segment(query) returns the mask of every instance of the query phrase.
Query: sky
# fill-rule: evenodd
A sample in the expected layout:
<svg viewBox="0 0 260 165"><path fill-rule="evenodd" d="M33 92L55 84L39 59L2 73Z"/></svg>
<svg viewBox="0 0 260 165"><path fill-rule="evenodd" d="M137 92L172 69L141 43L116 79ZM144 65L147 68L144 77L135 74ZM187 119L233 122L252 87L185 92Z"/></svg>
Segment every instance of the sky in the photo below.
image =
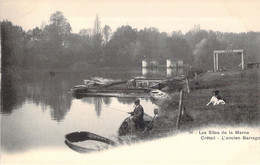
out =
<svg viewBox="0 0 260 165"><path fill-rule="evenodd" d="M15 0L1 0L1 20L10 20L13 24L21 26L25 31L36 27L40 27L44 20L48 25L50 16L57 11L61 11L72 27L72 32L77 33L82 29L93 28L95 18L98 13L101 22L101 26L109 25L114 32L117 28L123 25L129 25L139 30L148 27L154 27L158 28L160 32L165 32L170 33L173 31L181 31L184 33L194 28L194 25L200 25L200 29L227 32L235 32L235 33L251 31L260 31L260 0L98 0Z"/></svg>

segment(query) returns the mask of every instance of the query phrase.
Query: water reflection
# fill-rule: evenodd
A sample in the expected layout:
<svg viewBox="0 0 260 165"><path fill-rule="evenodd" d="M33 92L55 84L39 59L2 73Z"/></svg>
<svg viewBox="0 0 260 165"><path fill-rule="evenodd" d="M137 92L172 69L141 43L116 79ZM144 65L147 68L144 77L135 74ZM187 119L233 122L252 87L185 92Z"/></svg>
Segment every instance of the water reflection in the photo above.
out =
<svg viewBox="0 0 260 165"><path fill-rule="evenodd" d="M166 73L165 68L142 68L142 76L150 78L164 78L166 77Z"/></svg>
<svg viewBox="0 0 260 165"><path fill-rule="evenodd" d="M183 68L180 68L177 70L173 68L154 68L152 69L142 68L142 70L138 69L123 69L120 71L117 69L105 69L101 71L82 72L81 74L69 73L64 73L60 72L50 77L49 72L32 72L28 73L26 72L16 73L11 76L3 74L1 87L2 91L2 106L1 113L6 114L11 114L14 109L19 110L23 105L27 101L31 102L36 105L41 107L44 113L48 107L50 110L50 114L52 119L60 122L64 120L66 115L70 111L72 103L73 98L69 92L70 88L75 85L82 84L84 79L96 76L100 76L106 78L124 79L128 79L133 77L142 75L148 77L158 77L162 78L168 76L168 77L177 75L178 74L183 74ZM111 99L108 97L100 98L97 97L93 98L82 98L83 102L90 103L94 103L96 112L99 117L102 110L102 105L103 103L107 105L111 104ZM131 104L135 98L118 98L118 102L125 104Z"/></svg>
<svg viewBox="0 0 260 165"><path fill-rule="evenodd" d="M152 75L155 75L159 73L159 69L157 68L148 68L150 69L146 68L142 68L142 74L144 77L148 77Z"/></svg>
<svg viewBox="0 0 260 165"><path fill-rule="evenodd" d="M64 135L70 132L79 131L89 131L107 137L117 135L117 131L122 122L130 114L113 110L112 108L128 112L133 110L133 102L135 98L96 97L87 97L80 99L74 99L69 91L74 85L82 84L84 79L96 76L100 76L105 78L126 79L141 75L141 69L131 70L121 69L123 70L107 69L102 72L83 72L75 74L74 72L70 73L60 72L50 78L49 72L22 72L18 74L20 76L8 76L2 75L1 91L2 105L1 113L3 114L1 127L2 149L8 152L14 152L27 150L42 147L64 147ZM141 103L145 111L149 115L153 116L153 109L157 106L150 101L149 98L141 98Z"/></svg>
<svg viewBox="0 0 260 165"><path fill-rule="evenodd" d="M24 103L26 99L25 97L18 97L24 92L22 87L23 86L18 83L19 82L19 78L16 73L12 76L4 72L3 71L1 82L1 103L2 101L1 109L1 113L4 114L11 114L14 109L18 109Z"/></svg>
<svg viewBox="0 0 260 165"><path fill-rule="evenodd" d="M172 76L183 73L183 68L180 68L177 70L169 68L154 68L152 69L142 68L142 70L131 70L123 69L120 71L113 69L106 69L101 72L96 72L92 71L87 73L83 72L81 74L69 73L56 73L54 76L50 77L49 72L32 72L28 73L24 72L14 74L10 76L3 75L1 87L2 91L2 107L1 112L4 114L11 114L14 109L19 110L23 105L27 101L31 102L36 105L41 107L41 108L44 113L48 107L50 110L50 114L52 119L60 122L64 120L66 115L70 111L72 103L73 98L69 92L70 88L75 85L82 84L84 79L95 76L100 76L105 78L128 79L137 76L139 76L141 72L143 76L150 77L158 77L162 78L168 76ZM93 98L82 98L83 102L90 103L94 103L96 112L99 117L102 110L102 103L105 103L107 105L111 104L111 99L108 97L100 98L97 97ZM118 102L125 104L131 104L135 98L118 98Z"/></svg>
<svg viewBox="0 0 260 165"><path fill-rule="evenodd" d="M168 68L166 69L167 75L167 77L174 77L175 76L184 74L184 69L183 68L179 68L175 67L177 68Z"/></svg>
<svg viewBox="0 0 260 165"><path fill-rule="evenodd" d="M111 98L107 97L85 97L81 99L83 103L84 102L89 104L93 104L94 103L96 113L97 117L100 117L102 109L102 107L103 103L107 105L110 104L111 100Z"/></svg>
<svg viewBox="0 0 260 165"><path fill-rule="evenodd" d="M135 98L127 98L121 97L123 98L118 98L118 101L121 103L126 104L130 104L134 102Z"/></svg>
<svg viewBox="0 0 260 165"><path fill-rule="evenodd" d="M14 76L17 74L6 76L3 74L2 84L1 90L2 88L2 107L1 112L4 114L11 114L14 109L19 110L23 105L27 101L28 101L41 106L44 112L48 106L51 110L50 113L53 119L59 121L63 120L66 114L69 110L71 105L72 98L67 92L71 85L67 81L62 79L58 77L51 79L49 79L47 74L37 74L32 73L30 74L21 72L20 75L22 76Z"/></svg>
<svg viewBox="0 0 260 165"><path fill-rule="evenodd" d="M54 120L61 121L69 110L71 106L72 97L68 92L72 86L82 84L84 79L89 79L87 78L98 76L106 78L119 78L125 80L140 75L140 70L126 69L124 68L119 70L114 68L108 69L106 68L101 70L91 70L87 72L83 72L75 74L74 72L69 73L65 72L59 72L50 77L50 73L48 71L44 72L36 71L38 72L25 72L17 71L13 73L7 73L9 74L3 72L2 77L1 90L2 106L1 113L6 114L11 114L13 110L18 109L24 104L26 100L32 102L37 105L41 105L43 112L49 106L52 110L51 114ZM109 104L109 99L105 98L107 99L102 99L105 103Z"/></svg>
<svg viewBox="0 0 260 165"><path fill-rule="evenodd" d="M184 68L168 68L165 67L161 68L142 68L142 76L147 77L154 78L158 78L173 77L179 75L183 75L184 73Z"/></svg>
<svg viewBox="0 0 260 165"><path fill-rule="evenodd" d="M131 110L133 106L132 106L135 99L137 99L133 97L127 98L129 97L123 97L119 98L115 97L83 97L83 98L79 100L83 102L83 103L92 104L94 105L94 107L97 117L100 117L101 114L103 109L110 108L111 108L110 106L112 102L113 98L115 101L116 99L118 103L126 105L130 105L130 110ZM149 99L151 98L142 98L143 101L148 102L153 102ZM116 109L118 108L117 106L119 105L115 104L114 104L112 108L112 109ZM120 110L124 111L127 109L122 109Z"/></svg>

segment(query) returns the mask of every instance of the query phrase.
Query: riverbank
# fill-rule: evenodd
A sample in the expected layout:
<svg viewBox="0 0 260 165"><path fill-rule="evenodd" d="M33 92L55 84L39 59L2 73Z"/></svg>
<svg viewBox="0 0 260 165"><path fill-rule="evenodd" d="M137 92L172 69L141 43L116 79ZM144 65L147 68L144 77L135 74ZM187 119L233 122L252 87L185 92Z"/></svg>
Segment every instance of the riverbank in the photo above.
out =
<svg viewBox="0 0 260 165"><path fill-rule="evenodd" d="M194 81L190 81L190 93L184 92L183 100L183 104L186 110L186 114L181 121L179 130L176 129L176 124L178 111L179 95L172 95L173 101L163 104L160 108L160 113L155 122L155 129L150 133L149 138L169 136L177 133L178 132L185 132L190 131L208 126L219 127L217 126L226 127L241 126L254 127L260 125L259 93L260 75L260 70L252 69L253 70L216 72L217 73L209 72L199 76L199 84L196 85ZM206 106L210 99L214 90L220 90L220 96L226 100L226 104L224 105L213 106L213 105Z"/></svg>

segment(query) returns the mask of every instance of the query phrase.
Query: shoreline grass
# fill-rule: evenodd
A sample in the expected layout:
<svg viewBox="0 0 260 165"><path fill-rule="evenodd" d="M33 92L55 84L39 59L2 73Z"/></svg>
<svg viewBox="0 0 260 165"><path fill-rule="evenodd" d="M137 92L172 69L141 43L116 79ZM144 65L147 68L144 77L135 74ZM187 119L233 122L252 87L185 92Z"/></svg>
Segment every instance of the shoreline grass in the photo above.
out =
<svg viewBox="0 0 260 165"><path fill-rule="evenodd" d="M259 109L260 101L259 95L260 73L260 69L253 69L251 70L243 70L219 72L213 73L213 72L204 74L199 77L199 84L195 86L195 82L191 79L190 83L191 93L184 92L183 103L186 110L186 116L182 117L180 128L178 131L176 128L176 124L178 109L179 95L172 95L173 102L168 102L160 106L160 113L155 122L155 126L152 132L149 133L149 139L173 135L179 132L183 132L195 129L199 129L210 125L214 126L233 127L237 126L256 127L260 126L260 107ZM213 105L206 106L212 95L212 91L216 89L220 91L220 96L226 100L226 104L224 105L213 106Z"/></svg>

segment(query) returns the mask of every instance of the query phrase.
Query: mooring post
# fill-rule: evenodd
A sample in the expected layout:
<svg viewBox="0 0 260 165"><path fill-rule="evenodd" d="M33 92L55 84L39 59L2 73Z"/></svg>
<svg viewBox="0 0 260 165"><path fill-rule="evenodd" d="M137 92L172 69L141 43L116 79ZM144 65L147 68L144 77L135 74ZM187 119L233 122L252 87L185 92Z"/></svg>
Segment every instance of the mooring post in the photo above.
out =
<svg viewBox="0 0 260 165"><path fill-rule="evenodd" d="M198 79L197 72L195 72L195 84L198 85L199 83L198 84Z"/></svg>
<svg viewBox="0 0 260 165"><path fill-rule="evenodd" d="M213 53L213 64L214 64L213 68L213 72L216 72L216 59L214 51Z"/></svg>
<svg viewBox="0 0 260 165"><path fill-rule="evenodd" d="M243 52L241 52L241 56L242 66L242 70L244 70L244 57Z"/></svg>
<svg viewBox="0 0 260 165"><path fill-rule="evenodd" d="M219 66L218 53L216 55L216 71L220 70L219 69Z"/></svg>
<svg viewBox="0 0 260 165"><path fill-rule="evenodd" d="M186 77L186 84L187 92L190 93L190 89L188 79Z"/></svg>
<svg viewBox="0 0 260 165"><path fill-rule="evenodd" d="M176 67L176 73L178 76L178 62L177 60Z"/></svg>
<svg viewBox="0 0 260 165"><path fill-rule="evenodd" d="M176 124L176 128L179 129L180 125L181 115L182 110L183 98L183 92L181 89L180 94L179 106L177 120Z"/></svg>

